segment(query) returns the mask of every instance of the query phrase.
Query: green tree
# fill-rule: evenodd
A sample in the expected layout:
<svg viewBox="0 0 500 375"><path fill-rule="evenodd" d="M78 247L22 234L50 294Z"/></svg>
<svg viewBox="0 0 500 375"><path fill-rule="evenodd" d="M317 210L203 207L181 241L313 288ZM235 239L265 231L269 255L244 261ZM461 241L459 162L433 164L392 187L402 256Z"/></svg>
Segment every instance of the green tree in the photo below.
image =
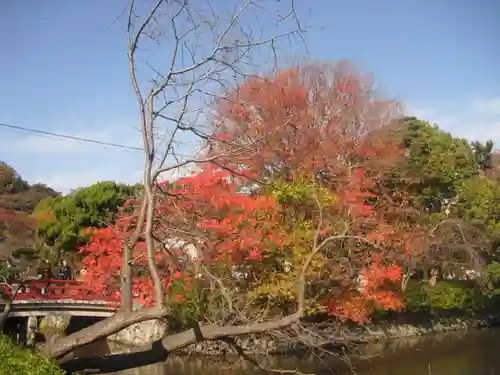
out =
<svg viewBox="0 0 500 375"><path fill-rule="evenodd" d="M458 218L469 223L469 228L476 227L482 228L481 232L490 243L489 250L493 250L492 256L496 253L496 249L500 246L500 185L498 182L477 176L476 177L464 180L457 184L458 198L457 203L450 209L450 217Z"/></svg>
<svg viewBox="0 0 500 375"><path fill-rule="evenodd" d="M411 260L415 267L422 268L427 272L436 267L451 271L463 265L479 271L484 263L484 252L491 250L486 234L487 230L482 221L469 212L476 203L472 202L478 198L469 183L479 179L477 159L469 142L444 131L437 126L413 117L407 117L402 120L403 143L406 157L391 171L391 178L386 182L389 189L397 188L408 193L413 207L423 214L419 217L420 224L428 228L430 234L426 251ZM462 196L465 188L468 192L466 196ZM466 214L460 211L467 210Z"/></svg>
<svg viewBox="0 0 500 375"><path fill-rule="evenodd" d="M42 200L36 208L34 213L37 223L37 233L41 240L49 258L57 259L61 253L71 251L76 249L89 239L85 229L93 227L97 228L104 227L114 222L116 215L127 200L134 196L139 189L138 185L131 186L110 181L96 183L88 187L78 189L66 196L60 196Z"/></svg>
<svg viewBox="0 0 500 375"><path fill-rule="evenodd" d="M472 146L474 153L475 158L478 168L485 172L488 170L493 168L493 149L494 145L493 141L489 140L484 144L477 142L472 142L471 146Z"/></svg>
<svg viewBox="0 0 500 375"><path fill-rule="evenodd" d="M430 212L440 212L446 199L453 199L457 193L457 183L478 174L476 158L470 145L465 139L455 138L449 133L442 130L436 125L431 125L427 122L413 117L404 118L405 132L404 145L407 149L407 157L405 161L397 170L397 175L411 190L418 203L423 205Z"/></svg>

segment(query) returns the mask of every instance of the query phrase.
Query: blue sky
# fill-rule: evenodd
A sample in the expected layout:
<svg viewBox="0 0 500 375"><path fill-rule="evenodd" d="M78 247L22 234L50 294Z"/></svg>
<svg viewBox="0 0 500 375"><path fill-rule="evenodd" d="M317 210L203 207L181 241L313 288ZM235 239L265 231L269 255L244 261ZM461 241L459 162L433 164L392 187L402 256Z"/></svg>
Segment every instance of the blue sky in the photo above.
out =
<svg viewBox="0 0 500 375"><path fill-rule="evenodd" d="M325 0L295 0L302 18L311 28L307 33L306 39L311 59L326 60L350 59L355 61L365 70L372 71L386 93L401 100L413 114L437 123L456 134L471 139L493 139L500 144L500 2L493 0L353 0L347 1ZM140 145L140 135L133 127L138 125L138 112L128 75L127 47L124 19L118 17L127 5L125 0L104 1L100 0L73 1L51 0L0 1L0 46L3 53L0 62L0 122L134 146ZM57 139L0 127L0 158L15 167L27 181L46 183L63 192L101 180L139 181L141 177L142 154L138 152Z"/></svg>

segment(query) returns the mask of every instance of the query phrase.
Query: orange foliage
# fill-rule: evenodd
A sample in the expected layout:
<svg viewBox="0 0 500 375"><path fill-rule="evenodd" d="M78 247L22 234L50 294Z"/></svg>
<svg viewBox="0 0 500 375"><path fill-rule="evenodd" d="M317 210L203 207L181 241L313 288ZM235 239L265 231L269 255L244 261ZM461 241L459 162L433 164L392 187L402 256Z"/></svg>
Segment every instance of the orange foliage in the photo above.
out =
<svg viewBox="0 0 500 375"><path fill-rule="evenodd" d="M34 221L26 214L22 212L18 212L4 208L0 207L0 241L8 237L24 236L28 233L34 229Z"/></svg>
<svg viewBox="0 0 500 375"><path fill-rule="evenodd" d="M331 300L326 304L333 315L359 321L366 319L374 308L400 309L403 301L393 287L401 278L401 267L410 257L425 251L426 242L419 240L426 237L425 230L417 225L418 213L412 210L403 192L383 190L380 183L403 155L397 122L397 104L380 96L375 87L372 77L360 74L347 62L336 64L314 64L293 68L264 79L251 77L243 85L219 102L216 126L218 133L211 146L210 153L226 155L220 163L249 171L260 181L270 181L281 178L291 182L297 177L314 176L315 183L325 188L336 198L334 206L323 213L321 235L323 239L342 231L341 220L348 229L350 238L342 246L349 255L332 255L325 271L332 280L343 286L337 291L331 290ZM362 292L357 292L353 274L364 274L367 279L366 285ZM297 211L306 211L306 205L292 207ZM393 286L387 289L387 283Z"/></svg>
<svg viewBox="0 0 500 375"><path fill-rule="evenodd" d="M361 75L347 63L301 66L281 72L270 78L250 78L241 86L219 102L216 126L218 133L210 151L215 154L221 152L230 156L224 160L223 164L244 165L259 176L273 174L289 175L307 173L311 171L328 171L331 177L346 175L361 162L365 173L370 176L379 174L394 164L402 152L398 142L387 141L393 137L394 130L390 125L397 112L395 103L380 97L376 91L371 77Z"/></svg>
<svg viewBox="0 0 500 375"><path fill-rule="evenodd" d="M156 256L156 262L167 290L173 281L179 279L188 280L195 269L189 266L183 267L181 261L188 258L189 246L196 248L195 258L202 258L205 264L218 263L224 265L248 263L257 263L276 246L280 245L280 238L275 229L276 204L272 199L265 197L252 197L237 191L239 185L229 180L230 173L208 167L199 173L176 181L174 186L165 195L159 194L155 211L154 234L157 241L167 244L168 249L159 249ZM90 289L96 292L102 292L118 285L122 264L123 249L126 241L131 237L137 218L136 214L124 213L113 227L94 230L91 241L80 250L84 255L83 264L87 266L89 271L84 280ZM134 279L134 298L144 304L153 302L153 287L147 268L144 242L139 242L133 250L134 264L139 273ZM197 259L190 259L195 263ZM177 300L183 296L176 296Z"/></svg>

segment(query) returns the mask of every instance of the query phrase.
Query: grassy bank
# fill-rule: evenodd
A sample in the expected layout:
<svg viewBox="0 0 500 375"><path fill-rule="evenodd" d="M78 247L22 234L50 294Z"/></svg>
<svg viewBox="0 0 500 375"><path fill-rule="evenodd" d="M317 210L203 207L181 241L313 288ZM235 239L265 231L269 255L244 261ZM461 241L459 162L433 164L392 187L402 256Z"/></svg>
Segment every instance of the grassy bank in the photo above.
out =
<svg viewBox="0 0 500 375"><path fill-rule="evenodd" d="M55 361L42 357L32 350L21 347L12 343L10 339L4 335L0 335L0 375L63 375L64 373Z"/></svg>

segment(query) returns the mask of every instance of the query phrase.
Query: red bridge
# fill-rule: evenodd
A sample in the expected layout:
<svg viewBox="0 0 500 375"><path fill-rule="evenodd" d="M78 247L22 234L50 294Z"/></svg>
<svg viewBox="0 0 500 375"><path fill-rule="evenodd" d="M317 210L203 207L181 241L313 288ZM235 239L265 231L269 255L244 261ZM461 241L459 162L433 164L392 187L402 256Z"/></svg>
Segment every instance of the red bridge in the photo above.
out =
<svg viewBox="0 0 500 375"><path fill-rule="evenodd" d="M2 311L8 301L12 300L12 309L10 315L14 317L38 316L45 315L49 313L64 313L73 316L85 316L104 317L112 315L117 309L120 298L118 290L110 291L103 293L97 293L89 291L81 282L72 280L60 280L26 280L25 281L13 280L6 283L0 283L0 311Z"/></svg>

